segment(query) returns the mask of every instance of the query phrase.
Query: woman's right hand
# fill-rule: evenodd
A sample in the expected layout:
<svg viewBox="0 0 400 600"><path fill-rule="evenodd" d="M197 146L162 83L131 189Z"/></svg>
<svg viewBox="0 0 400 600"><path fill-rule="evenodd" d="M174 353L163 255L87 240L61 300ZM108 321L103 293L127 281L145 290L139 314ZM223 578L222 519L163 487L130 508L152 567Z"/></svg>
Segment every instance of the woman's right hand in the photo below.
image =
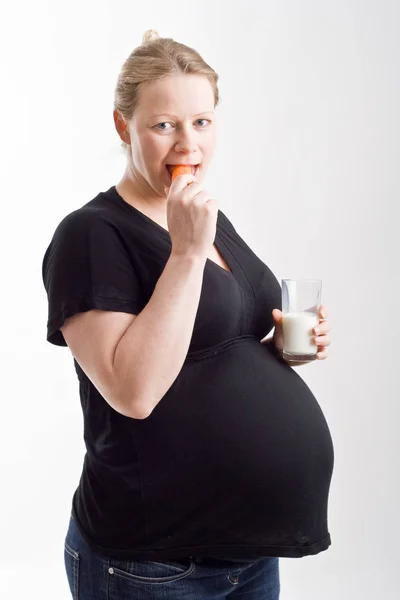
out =
<svg viewBox="0 0 400 600"><path fill-rule="evenodd" d="M215 240L218 208L216 200L211 198L209 193L203 189L192 174L183 174L178 176L166 190L167 194L167 222L172 244L172 254L182 256L194 256L206 259Z"/></svg>

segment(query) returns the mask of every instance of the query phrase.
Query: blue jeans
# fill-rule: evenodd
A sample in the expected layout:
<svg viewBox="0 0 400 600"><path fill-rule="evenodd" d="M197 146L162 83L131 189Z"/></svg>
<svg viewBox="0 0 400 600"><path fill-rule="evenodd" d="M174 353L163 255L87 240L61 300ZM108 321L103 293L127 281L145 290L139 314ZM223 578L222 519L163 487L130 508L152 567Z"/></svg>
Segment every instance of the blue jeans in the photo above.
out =
<svg viewBox="0 0 400 600"><path fill-rule="evenodd" d="M68 581L73 600L224 600L228 598L234 600L280 600L279 557L262 558L254 562L232 562L193 558L165 561L132 561L102 557L92 551L80 534L73 518L71 517L64 547L64 559Z"/></svg>

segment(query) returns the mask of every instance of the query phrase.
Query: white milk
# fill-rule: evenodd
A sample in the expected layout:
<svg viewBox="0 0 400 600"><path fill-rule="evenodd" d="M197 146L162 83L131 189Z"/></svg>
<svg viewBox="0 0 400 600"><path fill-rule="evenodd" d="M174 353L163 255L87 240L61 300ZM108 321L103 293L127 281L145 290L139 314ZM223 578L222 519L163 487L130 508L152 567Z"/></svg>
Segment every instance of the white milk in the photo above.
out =
<svg viewBox="0 0 400 600"><path fill-rule="evenodd" d="M308 355L317 353L317 346L313 341L315 335L312 331L313 327L319 322L319 317L315 313L304 311L294 312L283 313L283 351L293 354L300 355Z"/></svg>

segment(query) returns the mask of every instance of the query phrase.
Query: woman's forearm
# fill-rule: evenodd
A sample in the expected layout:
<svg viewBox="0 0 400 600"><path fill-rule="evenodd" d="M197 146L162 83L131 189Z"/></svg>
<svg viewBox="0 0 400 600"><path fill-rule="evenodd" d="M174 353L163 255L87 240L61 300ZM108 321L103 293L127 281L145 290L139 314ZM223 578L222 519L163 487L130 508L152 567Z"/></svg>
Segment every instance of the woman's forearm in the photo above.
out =
<svg viewBox="0 0 400 600"><path fill-rule="evenodd" d="M177 377L183 365L189 348L201 293L205 258L179 257L171 255L148 303L132 323L119 342L115 353L114 376L120 390L120 396L131 409L132 416L138 418L146 418L166 393Z"/></svg>

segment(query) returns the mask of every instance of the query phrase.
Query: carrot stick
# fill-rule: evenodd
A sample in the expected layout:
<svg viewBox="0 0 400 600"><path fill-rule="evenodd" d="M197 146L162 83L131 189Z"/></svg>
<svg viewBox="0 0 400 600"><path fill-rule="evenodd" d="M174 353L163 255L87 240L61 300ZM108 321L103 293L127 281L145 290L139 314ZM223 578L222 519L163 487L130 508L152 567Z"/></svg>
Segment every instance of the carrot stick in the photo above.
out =
<svg viewBox="0 0 400 600"><path fill-rule="evenodd" d="M172 172L172 182L180 175L185 174L189 174L193 171L192 170L191 166L187 165L178 165L173 167Z"/></svg>

